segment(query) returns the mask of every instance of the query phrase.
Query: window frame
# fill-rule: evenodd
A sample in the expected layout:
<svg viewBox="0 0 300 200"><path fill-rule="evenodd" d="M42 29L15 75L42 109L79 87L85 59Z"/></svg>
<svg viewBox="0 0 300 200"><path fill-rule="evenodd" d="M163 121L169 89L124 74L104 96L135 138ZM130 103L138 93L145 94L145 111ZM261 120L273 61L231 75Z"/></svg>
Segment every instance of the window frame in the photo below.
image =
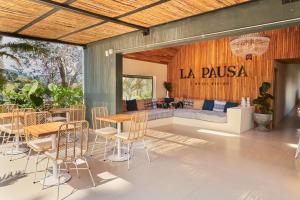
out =
<svg viewBox="0 0 300 200"><path fill-rule="evenodd" d="M153 92L154 86L153 76L141 75L135 75L123 74L122 77L122 84L123 84L123 80L124 76L126 78L136 78L147 79L151 79L152 83L151 85L152 87L151 95L151 99L153 99L154 91ZM123 86L122 87L122 100L126 100L124 99L123 98ZM139 99L142 100L146 100L144 99Z"/></svg>

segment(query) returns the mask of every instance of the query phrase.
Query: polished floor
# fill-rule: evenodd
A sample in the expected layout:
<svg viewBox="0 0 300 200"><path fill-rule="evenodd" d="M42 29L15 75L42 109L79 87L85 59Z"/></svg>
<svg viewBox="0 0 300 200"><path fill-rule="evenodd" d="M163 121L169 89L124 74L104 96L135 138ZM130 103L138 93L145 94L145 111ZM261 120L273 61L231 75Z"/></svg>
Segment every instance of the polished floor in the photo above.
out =
<svg viewBox="0 0 300 200"><path fill-rule="evenodd" d="M97 187L91 187L91 183L87 172L82 171L79 179L73 171L73 177L68 183L61 186L61 198L77 200L81 199L88 200L96 199L111 200L136 200L140 199L173 200L276 200L300 200L300 159L294 159L295 150L298 139L297 128L300 128L299 120L293 115L289 115L277 130L266 133L258 132L253 130L239 135L227 133L210 131L186 126L170 125L151 130L147 142L150 148L150 155L153 161L149 166L143 150L136 144L135 155L131 162L131 168L128 172L126 163L105 162L101 161L103 148L100 146L97 150L94 157L89 160ZM32 184L33 174L31 173L25 177L11 182L0 187L0 200L51 200L56 198L56 187L41 190L40 183ZM22 170L26 160L21 156L14 157L14 161L10 162L8 157L0 156L0 173L5 173L14 170ZM31 159L30 170L33 171L35 159ZM41 162L40 170L44 169L45 162ZM42 171L37 175L42 178Z"/></svg>

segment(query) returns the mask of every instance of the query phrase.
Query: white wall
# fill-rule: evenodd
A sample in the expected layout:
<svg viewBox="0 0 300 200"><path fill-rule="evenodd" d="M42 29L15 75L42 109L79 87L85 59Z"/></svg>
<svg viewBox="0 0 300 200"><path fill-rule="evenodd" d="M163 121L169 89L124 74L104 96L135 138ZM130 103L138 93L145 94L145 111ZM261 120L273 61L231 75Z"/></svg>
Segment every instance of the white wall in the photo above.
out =
<svg viewBox="0 0 300 200"><path fill-rule="evenodd" d="M153 80L154 84L153 89L153 96L154 98L158 98L165 97L166 93L162 83L167 80L167 65L163 64L154 63L136 60L124 58L123 61L123 74L128 75L136 75L153 76Z"/></svg>

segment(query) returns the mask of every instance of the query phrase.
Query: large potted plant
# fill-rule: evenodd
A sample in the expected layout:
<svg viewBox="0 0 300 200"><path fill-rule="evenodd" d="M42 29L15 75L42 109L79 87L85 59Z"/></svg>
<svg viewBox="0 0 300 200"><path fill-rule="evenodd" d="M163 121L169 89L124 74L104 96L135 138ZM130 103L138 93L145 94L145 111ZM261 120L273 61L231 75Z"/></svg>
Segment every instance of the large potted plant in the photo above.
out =
<svg viewBox="0 0 300 200"><path fill-rule="evenodd" d="M171 92L172 88L172 83L170 82L164 82L163 85L166 91L166 98L169 98L169 92Z"/></svg>
<svg viewBox="0 0 300 200"><path fill-rule="evenodd" d="M258 127L256 129L260 131L269 131L269 130L266 126L271 122L272 118L271 101L275 98L270 94L268 92L269 88L270 90L271 84L268 82L263 82L259 89L259 97L253 100L253 104L256 106L256 110L254 114L254 120L258 125Z"/></svg>

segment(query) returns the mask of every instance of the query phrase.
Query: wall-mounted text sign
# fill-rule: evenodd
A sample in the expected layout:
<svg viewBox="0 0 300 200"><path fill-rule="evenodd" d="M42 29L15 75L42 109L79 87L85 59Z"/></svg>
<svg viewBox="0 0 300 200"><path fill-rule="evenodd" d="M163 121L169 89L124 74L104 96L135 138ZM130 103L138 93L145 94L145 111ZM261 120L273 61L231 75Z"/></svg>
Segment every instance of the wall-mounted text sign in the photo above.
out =
<svg viewBox="0 0 300 200"><path fill-rule="evenodd" d="M238 67L236 66L225 66L221 67L221 66L214 67L208 68L210 67L205 67L201 68L200 73L200 77L203 78L213 78L232 77L243 77L241 76L248 77L245 67L242 65ZM187 72L184 71L184 69L179 69L180 71L180 79L186 79L195 78L195 72L190 68L191 69Z"/></svg>

